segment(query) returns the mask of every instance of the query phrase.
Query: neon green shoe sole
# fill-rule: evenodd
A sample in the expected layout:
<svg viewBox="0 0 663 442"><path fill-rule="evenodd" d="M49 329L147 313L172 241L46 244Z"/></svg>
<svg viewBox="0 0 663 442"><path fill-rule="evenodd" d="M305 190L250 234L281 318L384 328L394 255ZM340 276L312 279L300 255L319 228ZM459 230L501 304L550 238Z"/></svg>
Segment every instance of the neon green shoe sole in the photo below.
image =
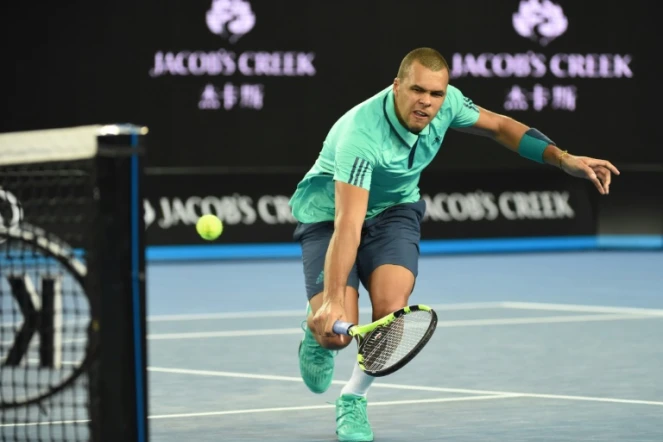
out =
<svg viewBox="0 0 663 442"><path fill-rule="evenodd" d="M366 398L352 395L343 395L336 399L336 433L340 442L373 442L374 435L367 416L367 403Z"/></svg>
<svg viewBox="0 0 663 442"><path fill-rule="evenodd" d="M304 337L300 343L298 352L300 373L305 384L313 393L320 394L326 392L331 385L333 379L335 363L334 359L336 352L323 348L316 340L312 333L308 328L305 321L302 322L302 328L304 331ZM307 309L307 317L310 312L310 305Z"/></svg>

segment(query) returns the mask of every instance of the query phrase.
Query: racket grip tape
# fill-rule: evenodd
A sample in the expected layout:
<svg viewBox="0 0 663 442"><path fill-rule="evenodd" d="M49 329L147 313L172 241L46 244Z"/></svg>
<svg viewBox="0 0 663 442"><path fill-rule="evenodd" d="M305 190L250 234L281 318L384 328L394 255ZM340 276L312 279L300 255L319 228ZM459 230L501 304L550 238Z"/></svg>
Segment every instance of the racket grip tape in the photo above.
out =
<svg viewBox="0 0 663 442"><path fill-rule="evenodd" d="M332 329L334 333L341 335L348 335L349 329L355 325L353 324L348 322L340 321L336 321L334 324Z"/></svg>

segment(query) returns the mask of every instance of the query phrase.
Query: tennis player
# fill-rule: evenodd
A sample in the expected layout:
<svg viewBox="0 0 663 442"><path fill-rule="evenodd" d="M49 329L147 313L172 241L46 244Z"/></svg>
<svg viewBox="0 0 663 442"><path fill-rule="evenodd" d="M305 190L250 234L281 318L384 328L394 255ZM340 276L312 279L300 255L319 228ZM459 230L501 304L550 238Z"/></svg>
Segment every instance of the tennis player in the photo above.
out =
<svg viewBox="0 0 663 442"><path fill-rule="evenodd" d="M434 49L418 48L405 55L393 84L348 111L333 125L313 166L300 181L290 202L293 214L298 222L293 238L301 244L308 305L306 321L302 323L304 335L299 347L299 365L303 381L312 392L323 393L330 387L334 373L334 356L351 342L351 338L334 334L331 327L336 320L358 323L358 290L360 282L368 292L372 306L372 318L376 320L407 305L418 273L420 225L425 212L425 203L420 197L418 182L421 173L436 155L449 128L488 137L526 159L558 168L575 177L590 180L602 196L609 192L612 174L620 173L609 161L573 155L559 148L544 134L519 122L477 106L457 88L449 84L449 67L444 57ZM367 415L367 393L373 379L357 366L336 401L336 432L340 441L372 441L374 436Z"/></svg>

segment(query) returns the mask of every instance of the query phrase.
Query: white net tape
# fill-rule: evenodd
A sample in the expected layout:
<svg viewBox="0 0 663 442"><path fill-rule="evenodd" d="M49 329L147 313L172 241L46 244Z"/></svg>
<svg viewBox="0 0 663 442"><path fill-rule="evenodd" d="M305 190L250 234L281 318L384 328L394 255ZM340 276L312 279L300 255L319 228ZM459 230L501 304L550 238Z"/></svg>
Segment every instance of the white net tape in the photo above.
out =
<svg viewBox="0 0 663 442"><path fill-rule="evenodd" d="M0 165L43 163L54 161L68 161L85 159L94 157L97 152L98 144L97 137L101 135L115 135L135 133L140 134L146 134L148 128L130 125L89 125L85 126L50 129L5 133L0 133Z"/></svg>

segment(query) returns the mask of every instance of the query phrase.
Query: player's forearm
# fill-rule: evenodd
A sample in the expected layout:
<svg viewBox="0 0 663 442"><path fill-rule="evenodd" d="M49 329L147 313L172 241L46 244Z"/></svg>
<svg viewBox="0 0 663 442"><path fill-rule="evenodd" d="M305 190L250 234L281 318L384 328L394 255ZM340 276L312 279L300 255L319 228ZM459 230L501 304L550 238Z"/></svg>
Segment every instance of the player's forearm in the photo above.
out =
<svg viewBox="0 0 663 442"><path fill-rule="evenodd" d="M502 145L515 152L518 151L519 144L523 136L529 128L529 127L513 119L506 116L500 116L498 129L493 138Z"/></svg>
<svg viewBox="0 0 663 442"><path fill-rule="evenodd" d="M513 151L517 153L524 135L531 128L509 117L503 116L500 120L499 129L494 137L496 141ZM543 161L547 164L559 167L561 158L564 153L564 151L549 143L543 152Z"/></svg>
<svg viewBox="0 0 663 442"><path fill-rule="evenodd" d="M344 295L347 284L348 276L355 262L360 240L360 228L355 228L353 225L337 224L329 245L326 257L324 273L325 288L323 296L324 301L337 301L342 303L344 299Z"/></svg>
<svg viewBox="0 0 663 442"><path fill-rule="evenodd" d="M543 153L543 159L545 163L559 168L561 165L562 156L563 156L565 152L557 147L553 145L548 145Z"/></svg>

